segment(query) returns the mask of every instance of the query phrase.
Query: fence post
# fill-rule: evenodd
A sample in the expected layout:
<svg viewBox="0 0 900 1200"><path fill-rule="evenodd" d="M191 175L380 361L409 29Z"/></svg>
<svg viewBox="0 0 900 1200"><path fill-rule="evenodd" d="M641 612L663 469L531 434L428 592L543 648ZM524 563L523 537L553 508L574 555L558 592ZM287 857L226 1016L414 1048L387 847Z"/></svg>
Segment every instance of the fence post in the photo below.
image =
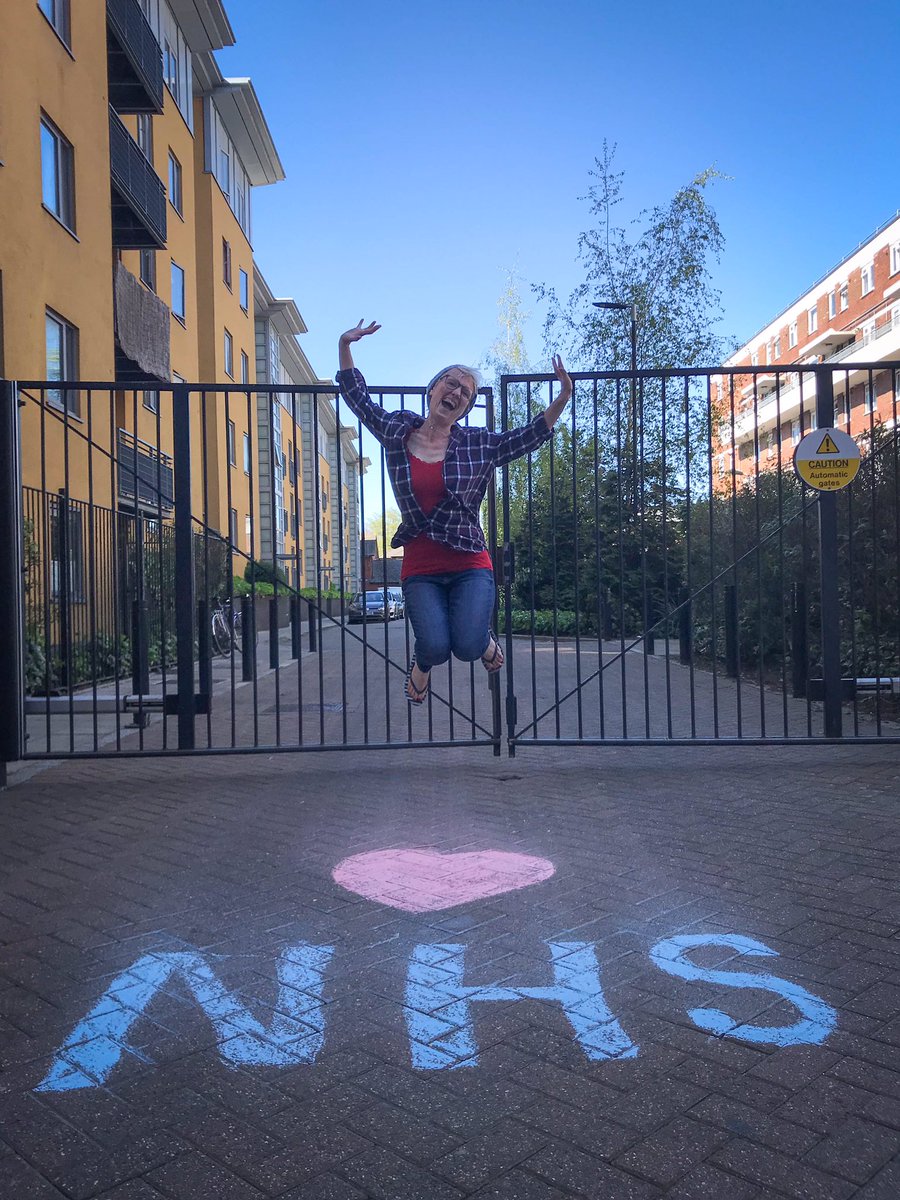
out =
<svg viewBox="0 0 900 1200"><path fill-rule="evenodd" d="M292 596L290 602L291 653L292 659L298 659L300 655L301 638L300 625L299 598L296 596Z"/></svg>
<svg viewBox="0 0 900 1200"><path fill-rule="evenodd" d="M272 670L279 666L279 612L278 597L274 595L269 600L269 665Z"/></svg>
<svg viewBox="0 0 900 1200"><path fill-rule="evenodd" d="M16 384L10 381L0 381L0 789L7 784L6 765L21 759L25 747L23 590L24 578L19 399Z"/></svg>
<svg viewBox="0 0 900 1200"><path fill-rule="evenodd" d="M192 517L190 419L190 391L186 385L175 385L172 392L174 459L175 596L176 621L178 749L195 749L194 618L195 614Z"/></svg>
<svg viewBox="0 0 900 1200"><path fill-rule="evenodd" d="M309 638L309 651L314 652L317 648L317 635L316 610L311 601L308 604Z"/></svg>
<svg viewBox="0 0 900 1200"><path fill-rule="evenodd" d="M132 647L132 691L136 696L145 697L149 692L149 658L147 640L147 606L145 601L137 599L132 601L131 627ZM143 711L142 701L138 701L138 708L134 711L133 724L146 728L149 724L149 713Z"/></svg>
<svg viewBox="0 0 900 1200"><path fill-rule="evenodd" d="M820 492L818 497L820 552L820 573L824 710L824 735L830 738L840 738L842 734L840 617L838 577L837 498L835 492ZM815 368L817 429L830 428L834 423L833 377L829 368L819 367Z"/></svg>
<svg viewBox="0 0 900 1200"><path fill-rule="evenodd" d="M806 696L809 671L806 620L806 590L804 581L796 581L792 587L791 637L792 659L792 698L802 698Z"/></svg>
<svg viewBox="0 0 900 1200"><path fill-rule="evenodd" d="M739 669L738 636L738 610L736 585L725 585L724 617L725 621L725 672L727 677L737 678Z"/></svg>
<svg viewBox="0 0 900 1200"><path fill-rule="evenodd" d="M207 698L207 704L211 706L212 680L212 646L210 609L208 601L204 599L198 602L198 615L197 619L199 668L199 693Z"/></svg>
<svg viewBox="0 0 900 1200"><path fill-rule="evenodd" d="M689 665L693 660L692 601L686 588L682 593L682 598L679 616L679 657L681 665Z"/></svg>
<svg viewBox="0 0 900 1200"><path fill-rule="evenodd" d="M256 664L256 631L254 597L245 594L241 599L241 677L243 682L249 682L254 679Z"/></svg>

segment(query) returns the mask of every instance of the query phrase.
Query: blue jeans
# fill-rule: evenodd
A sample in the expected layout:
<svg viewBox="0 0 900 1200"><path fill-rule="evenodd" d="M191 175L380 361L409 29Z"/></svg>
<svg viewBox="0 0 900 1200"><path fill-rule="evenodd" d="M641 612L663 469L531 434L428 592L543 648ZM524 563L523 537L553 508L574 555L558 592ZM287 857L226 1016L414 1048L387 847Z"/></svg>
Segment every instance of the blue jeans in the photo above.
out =
<svg viewBox="0 0 900 1200"><path fill-rule="evenodd" d="M449 660L451 654L463 661L470 662L480 658L489 647L491 619L495 603L496 591L493 571L485 567L457 572L411 576L402 582L407 613L412 625L415 638L415 659L421 670L426 671Z"/></svg>

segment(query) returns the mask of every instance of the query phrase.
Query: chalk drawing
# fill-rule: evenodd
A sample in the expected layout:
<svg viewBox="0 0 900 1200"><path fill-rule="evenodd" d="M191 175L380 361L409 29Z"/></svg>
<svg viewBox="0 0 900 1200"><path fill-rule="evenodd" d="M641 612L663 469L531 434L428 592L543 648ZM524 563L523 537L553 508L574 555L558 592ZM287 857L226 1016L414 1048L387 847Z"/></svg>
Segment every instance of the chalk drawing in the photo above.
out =
<svg viewBox="0 0 900 1200"><path fill-rule="evenodd" d="M639 1051L606 1005L600 981L600 971L592 944L579 942L548 942L556 986L514 987L483 985L463 986L465 946L457 944L419 944L409 960L405 996L405 1010L413 1067L434 1070L477 1065L477 1044L470 1006L473 1002L538 1000L560 1003L584 1053L592 1061L635 1057Z"/></svg>
<svg viewBox="0 0 900 1200"><path fill-rule="evenodd" d="M362 853L346 858L333 869L333 877L340 886L365 898L408 912L426 912L437 911L516 890L543 881L554 874L554 864L547 859L518 853L490 850L474 852L442 853L426 849L395 849Z"/></svg>
<svg viewBox="0 0 900 1200"><path fill-rule="evenodd" d="M267 1029L224 987L200 953L178 952L145 955L115 979L98 1002L65 1040L37 1091L64 1091L103 1084L125 1053L135 1054L146 1061L152 1061L127 1044L128 1032L173 975L179 976L213 1025L218 1039L218 1051L227 1066L258 1065L280 1066L314 1062L323 1042L325 1024L322 1006L323 973L333 953L333 948L302 943L285 949L278 962L279 990L271 1023Z"/></svg>
<svg viewBox="0 0 900 1200"><path fill-rule="evenodd" d="M769 1044L783 1047L798 1044L819 1044L825 1040L836 1024L837 1014L834 1008L799 985L769 974L719 970L700 967L685 957L688 950L702 946L720 946L733 949L740 955L777 957L777 953L763 943L737 934L698 934L672 937L659 942L650 951L651 960L663 971L687 980L702 980L727 987L756 989L774 992L795 1006L802 1015L802 1019L790 1025L769 1027L741 1024L720 1010L712 1008L693 1008L687 1013L698 1026L718 1036L726 1036L758 1044Z"/></svg>

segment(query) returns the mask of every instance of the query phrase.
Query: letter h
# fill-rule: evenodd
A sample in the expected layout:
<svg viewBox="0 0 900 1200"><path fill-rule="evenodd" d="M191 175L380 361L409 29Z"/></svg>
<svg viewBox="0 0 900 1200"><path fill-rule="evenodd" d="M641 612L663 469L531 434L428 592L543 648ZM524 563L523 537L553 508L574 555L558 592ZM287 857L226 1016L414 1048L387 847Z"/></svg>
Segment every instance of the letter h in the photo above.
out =
<svg viewBox="0 0 900 1200"><path fill-rule="evenodd" d="M635 1057L639 1051L611 1012L604 999L595 952L591 943L548 941L555 984L541 987L463 986L465 946L458 944L423 944L416 947L410 959L405 994L405 1009L413 1066L422 1069L449 1069L477 1065L477 1046L470 1006L473 1001L512 1001L527 999L559 1002L581 1048L591 1061Z"/></svg>

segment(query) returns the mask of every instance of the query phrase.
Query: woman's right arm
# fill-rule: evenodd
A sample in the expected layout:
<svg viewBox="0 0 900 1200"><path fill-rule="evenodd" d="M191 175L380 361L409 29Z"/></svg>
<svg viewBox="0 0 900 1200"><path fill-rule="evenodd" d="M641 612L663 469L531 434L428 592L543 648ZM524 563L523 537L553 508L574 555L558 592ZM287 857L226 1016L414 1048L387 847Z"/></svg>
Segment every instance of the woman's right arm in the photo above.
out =
<svg viewBox="0 0 900 1200"><path fill-rule="evenodd" d="M351 347L357 341L381 328L377 323L373 322L366 327L361 320L357 326L342 334L339 340L339 369L337 380L342 396L355 416L382 442L389 434L392 415L371 400L364 378L354 365Z"/></svg>

